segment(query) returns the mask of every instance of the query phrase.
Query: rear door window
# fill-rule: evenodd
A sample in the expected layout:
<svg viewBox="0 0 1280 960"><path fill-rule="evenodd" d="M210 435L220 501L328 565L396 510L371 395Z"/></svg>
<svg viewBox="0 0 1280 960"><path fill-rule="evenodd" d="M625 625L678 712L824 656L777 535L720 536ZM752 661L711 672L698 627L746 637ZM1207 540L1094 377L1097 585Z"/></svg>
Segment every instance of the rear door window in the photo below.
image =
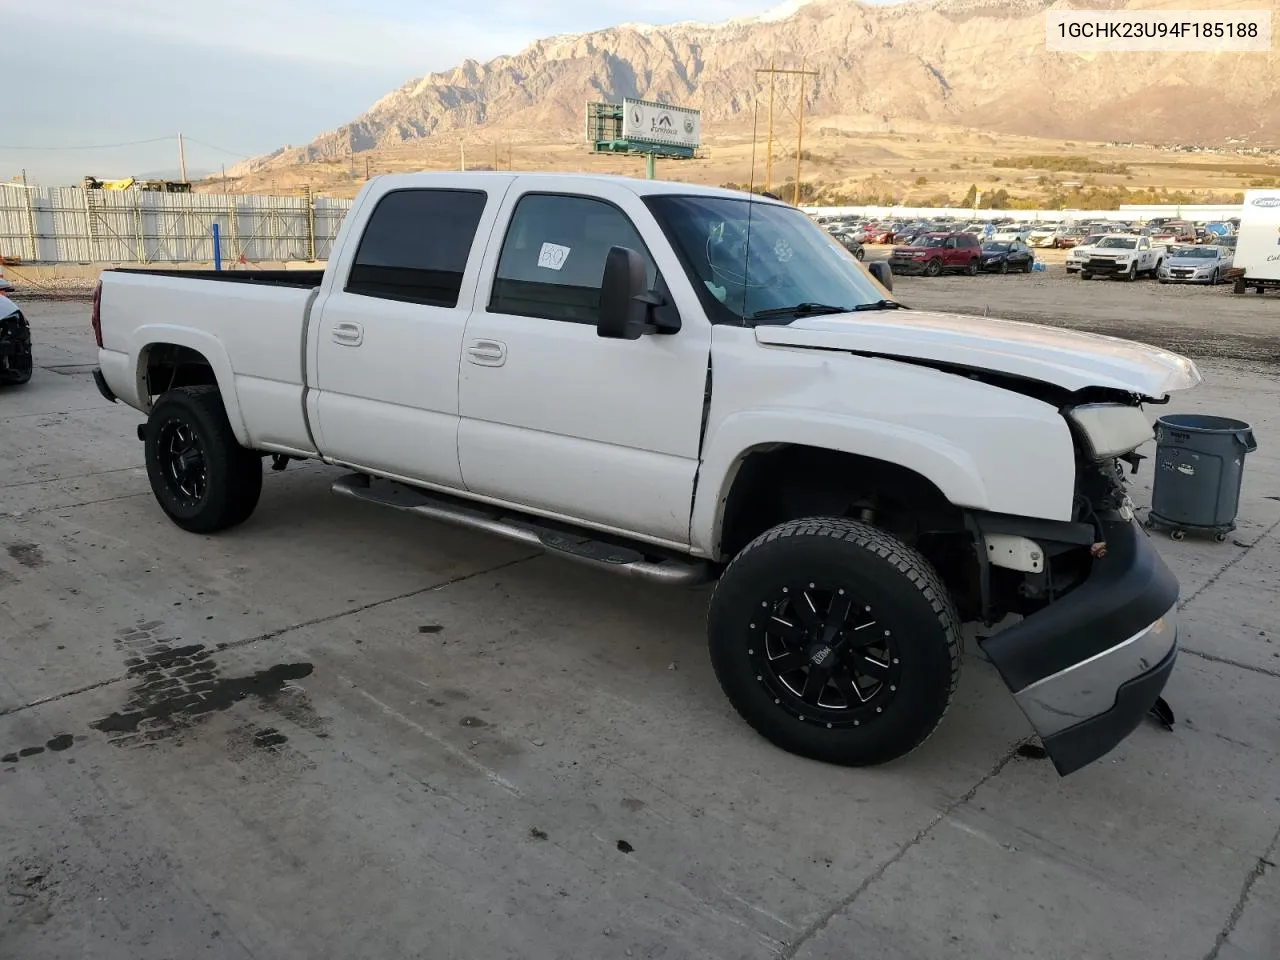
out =
<svg viewBox="0 0 1280 960"><path fill-rule="evenodd" d="M486 192L442 189L410 189L393 191L383 196L370 216L344 290L359 295L452 308L458 304L463 276L487 200Z"/></svg>

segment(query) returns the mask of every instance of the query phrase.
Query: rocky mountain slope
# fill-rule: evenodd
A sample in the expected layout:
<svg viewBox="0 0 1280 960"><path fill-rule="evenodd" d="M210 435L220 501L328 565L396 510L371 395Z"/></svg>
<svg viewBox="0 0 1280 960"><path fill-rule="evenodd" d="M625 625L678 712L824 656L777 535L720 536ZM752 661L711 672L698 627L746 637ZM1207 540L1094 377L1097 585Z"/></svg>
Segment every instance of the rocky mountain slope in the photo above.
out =
<svg viewBox="0 0 1280 960"><path fill-rule="evenodd" d="M749 133L759 104L767 98L767 81L755 72L769 63L818 71L805 85L806 112L815 118L860 118L891 124L895 119L955 124L991 131L1063 138L1214 142L1236 136L1263 143L1280 141L1280 56L1275 54L1205 53L1174 54L1118 53L1084 55L1046 52L1044 12L1059 4L1044 0L924 0L874 7L851 0L792 0L767 14L715 24L683 23L660 27L632 23L592 33L546 38L513 55L481 63L467 59L451 71L417 78L382 98L361 116L301 148L288 148L251 162L251 166L325 159L414 139L454 136L481 129L524 140L582 139L584 102L634 97L699 107L704 113L704 136ZM1157 9L1183 6L1169 0L1079 0L1070 6L1099 9ZM794 101L799 91L794 79L778 81L780 98ZM1252 0L1215 0L1223 10L1257 6Z"/></svg>

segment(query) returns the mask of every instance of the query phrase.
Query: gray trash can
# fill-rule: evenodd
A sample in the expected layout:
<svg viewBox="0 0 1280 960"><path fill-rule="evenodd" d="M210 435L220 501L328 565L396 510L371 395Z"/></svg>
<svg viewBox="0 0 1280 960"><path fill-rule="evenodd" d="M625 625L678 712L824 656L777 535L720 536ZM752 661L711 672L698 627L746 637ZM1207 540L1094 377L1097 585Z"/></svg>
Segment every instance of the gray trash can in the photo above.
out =
<svg viewBox="0 0 1280 960"><path fill-rule="evenodd" d="M1152 503L1147 523L1149 527L1169 530L1173 539L1181 541L1186 531L1213 534L1221 543L1235 527L1245 455L1257 448L1251 426L1245 422L1223 417L1194 414L1173 414L1158 418L1155 427L1157 446Z"/></svg>

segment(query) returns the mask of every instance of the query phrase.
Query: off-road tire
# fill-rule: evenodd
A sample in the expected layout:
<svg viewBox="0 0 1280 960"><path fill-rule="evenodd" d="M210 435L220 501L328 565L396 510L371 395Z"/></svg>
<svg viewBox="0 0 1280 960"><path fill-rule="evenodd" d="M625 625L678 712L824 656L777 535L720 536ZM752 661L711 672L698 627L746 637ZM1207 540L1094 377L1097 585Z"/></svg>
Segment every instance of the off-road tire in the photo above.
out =
<svg viewBox="0 0 1280 960"><path fill-rule="evenodd" d="M189 532L208 534L233 527L247 520L257 506L262 488L262 463L258 454L239 445L231 428L218 388L214 386L194 386L171 389L157 401L144 428L145 465L153 492L161 507L176 525ZM167 424L188 427L199 440L207 477L203 494L197 501L185 499L174 489L165 472L164 455L160 449L161 436Z"/></svg>
<svg viewBox="0 0 1280 960"><path fill-rule="evenodd" d="M940 723L957 688L961 663L959 619L951 597L935 570L922 555L896 538L872 526L843 518L818 517L786 522L761 534L734 558L718 582L710 602L708 632L711 662L724 692L739 714L761 735L787 751L816 760L850 766L881 764L903 756L922 744ZM762 676L755 647L764 641L761 630L762 597L790 583L802 590L813 581L838 582L875 609L877 621L892 624L900 662L895 691L882 708L857 725L835 726L799 717L776 697Z"/></svg>
<svg viewBox="0 0 1280 960"><path fill-rule="evenodd" d="M971 259L966 266L966 272L969 277L977 276L979 272L979 261L976 259Z"/></svg>
<svg viewBox="0 0 1280 960"><path fill-rule="evenodd" d="M1121 279L1126 282L1132 282L1137 280L1139 275L1139 269L1136 260L1122 276Z"/></svg>
<svg viewBox="0 0 1280 960"><path fill-rule="evenodd" d="M925 276L932 277L938 277L942 272L942 264L940 260L932 259L926 265L924 272Z"/></svg>

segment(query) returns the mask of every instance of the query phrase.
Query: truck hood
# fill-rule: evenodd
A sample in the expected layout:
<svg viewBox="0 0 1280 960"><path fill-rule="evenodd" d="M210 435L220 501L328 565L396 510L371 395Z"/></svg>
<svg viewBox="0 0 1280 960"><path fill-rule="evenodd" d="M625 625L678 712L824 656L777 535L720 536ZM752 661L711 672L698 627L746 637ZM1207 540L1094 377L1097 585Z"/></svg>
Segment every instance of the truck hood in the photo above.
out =
<svg viewBox="0 0 1280 960"><path fill-rule="evenodd" d="M1001 319L911 310L896 310L873 313L802 317L787 325L764 325L755 327L756 342L768 345L835 350L995 372L1049 384L1074 392L1091 387L1110 388L1159 399L1170 392L1190 388L1201 382L1201 375L1192 360L1155 347L1117 338Z"/></svg>

